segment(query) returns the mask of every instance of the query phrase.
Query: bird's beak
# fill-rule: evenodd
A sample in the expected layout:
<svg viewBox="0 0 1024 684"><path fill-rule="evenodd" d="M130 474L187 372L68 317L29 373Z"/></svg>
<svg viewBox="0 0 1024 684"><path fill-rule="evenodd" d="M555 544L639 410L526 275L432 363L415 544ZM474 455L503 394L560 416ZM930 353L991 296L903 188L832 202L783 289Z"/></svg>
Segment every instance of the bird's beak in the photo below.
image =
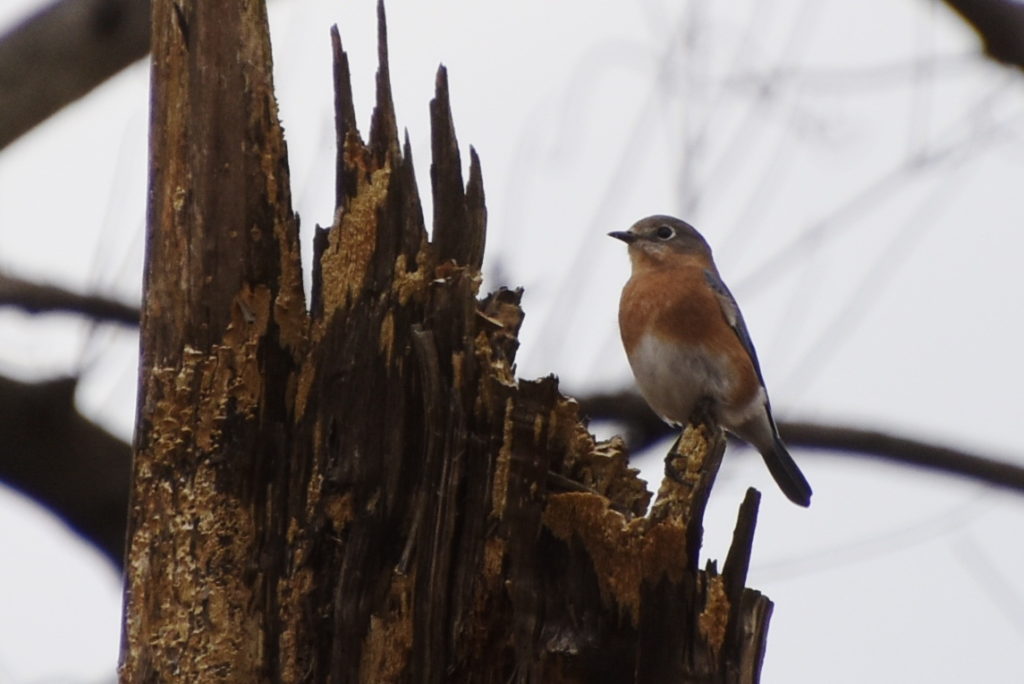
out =
<svg viewBox="0 0 1024 684"><path fill-rule="evenodd" d="M629 244L633 243L637 238L638 236L634 233L627 231L614 231L607 234L614 238L621 240L626 243Z"/></svg>

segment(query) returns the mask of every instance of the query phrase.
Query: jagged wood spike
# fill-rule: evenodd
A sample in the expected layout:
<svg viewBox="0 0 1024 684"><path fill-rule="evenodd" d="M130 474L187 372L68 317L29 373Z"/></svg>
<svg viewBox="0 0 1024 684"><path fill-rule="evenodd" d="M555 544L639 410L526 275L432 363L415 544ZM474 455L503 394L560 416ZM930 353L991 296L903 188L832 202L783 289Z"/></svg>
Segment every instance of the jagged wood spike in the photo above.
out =
<svg viewBox="0 0 1024 684"><path fill-rule="evenodd" d="M367 162L372 170L390 168L386 201L389 206L379 208L377 213L379 222L376 233L376 257L372 265L372 288L386 288L393 277L396 256L403 247L409 221L406 214L408 191L404 185L416 186L414 177L401 172L401 159L390 79L386 17L383 0L379 0L377 7L378 31L378 68L376 76L376 103L372 114L369 137L365 152L369 158Z"/></svg>
<svg viewBox="0 0 1024 684"><path fill-rule="evenodd" d="M378 28L378 68L376 76L376 104L372 115L369 142L369 146L379 168L384 165L388 156L397 156L399 148L397 126L390 80L386 15L383 0L379 0L377 6Z"/></svg>
<svg viewBox="0 0 1024 684"><path fill-rule="evenodd" d="M355 194L357 180L354 171L345 164L345 150L346 138L351 133L356 140L360 139L355 116L349 65L347 53L343 50L337 25L332 25L331 30L333 65L336 140L336 208L345 209L350 198Z"/></svg>
<svg viewBox="0 0 1024 684"><path fill-rule="evenodd" d="M407 186L408 191L405 195L407 216L411 219L406 223L400 247L400 253L406 255L406 270L412 270L415 266L415 259L423 242L427 238L423 217L423 211L415 176L415 172L410 139L408 129L405 129L401 163L399 169L400 174Z"/></svg>
<svg viewBox="0 0 1024 684"><path fill-rule="evenodd" d="M753 541L761 497L760 491L750 486L747 491L739 510L731 544L723 568L722 576L725 586L725 591L730 605L727 630L723 654L739 654L741 659L751 657L763 658L764 643L752 637L756 630L748 629L749 625L744 625L744 620L749 620L754 613L744 607L745 593L757 593L745 588L751 558Z"/></svg>
<svg viewBox="0 0 1024 684"><path fill-rule="evenodd" d="M731 545L723 567L723 574L727 582L727 595L738 598L744 587L749 569L752 546L761 495L757 489L750 487L747 491L738 513Z"/></svg>
<svg viewBox="0 0 1024 684"><path fill-rule="evenodd" d="M466 264L477 270L481 270L485 249L487 214L480 161L475 149L471 144L470 155L469 180L466 187L467 234L466 239L467 252L466 257Z"/></svg>
<svg viewBox="0 0 1024 684"><path fill-rule="evenodd" d="M434 99L430 102L432 150L431 178L434 201L432 242L436 245L439 257L443 260L451 259L461 265L467 263L464 235L468 228L468 223L460 157L451 114L447 74L446 68L442 64L437 71Z"/></svg>

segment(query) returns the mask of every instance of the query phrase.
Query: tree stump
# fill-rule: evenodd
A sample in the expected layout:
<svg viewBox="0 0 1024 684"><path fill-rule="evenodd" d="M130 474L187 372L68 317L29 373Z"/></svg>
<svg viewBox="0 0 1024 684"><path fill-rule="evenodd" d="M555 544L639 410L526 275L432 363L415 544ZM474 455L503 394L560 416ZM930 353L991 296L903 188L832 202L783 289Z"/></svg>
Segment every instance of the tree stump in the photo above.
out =
<svg viewBox="0 0 1024 684"><path fill-rule="evenodd" d="M139 403L133 472L121 678L127 682L757 682L772 603L744 586L759 495L748 491L724 571L698 565L703 509L725 446L720 429L701 415L683 432L654 506L618 438L596 443L574 401L559 394L554 377L528 381L515 378L520 291L502 289L478 300L486 218L480 161L471 149L468 182L464 184L443 67L431 102L433 226L427 237L407 139L400 145L390 91L385 20L380 7L376 105L367 142L357 132L346 56L333 30L338 158L334 225L316 232L310 305L302 292L297 218L291 208L286 150L274 100L265 10L261 2L155 1L151 173Z"/></svg>

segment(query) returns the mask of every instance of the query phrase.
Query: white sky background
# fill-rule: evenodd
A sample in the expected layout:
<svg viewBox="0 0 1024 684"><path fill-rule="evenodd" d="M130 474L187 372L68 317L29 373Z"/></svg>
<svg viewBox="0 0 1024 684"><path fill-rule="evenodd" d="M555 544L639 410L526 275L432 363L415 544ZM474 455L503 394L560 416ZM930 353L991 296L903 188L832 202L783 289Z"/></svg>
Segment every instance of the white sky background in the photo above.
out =
<svg viewBox="0 0 1024 684"><path fill-rule="evenodd" d="M1020 431L1024 294L1021 181L1024 164L1024 76L980 57L977 38L942 5L928 0L784 0L731 2L614 2L427 3L393 0L388 5L392 81L399 124L409 128L424 199L429 193L428 105L438 62L448 66L453 114L465 161L470 143L480 152L490 217L484 284L526 286L519 374L526 378L556 372L568 393L618 388L632 381L615 326L617 297L629 269L623 246L603 235L650 213L676 213L702 229L748 320L778 415L882 428L1007 459L1024 460ZM743 489L752 484L765 492L748 584L775 600L764 682L1019 682L1024 680L1024 543L1024 499L956 479L855 458L795 452L816 493L809 511L793 506L778 492L759 459L736 450L728 455L708 512L705 553L723 558ZM144 225L148 67L139 63L0 153L0 266L17 274L135 300L139 291ZM0 682L95 682L112 679L118 641L118 580L100 558L11 494L2 496L0 512ZM291 158L293 195L304 226L307 261L313 224L329 224L333 210L333 120L328 27L337 21L349 56L361 131L367 133L375 66L374 2L279 2L271 3L276 85ZM33 318L0 311L0 373L27 379L81 372L80 410L127 438L133 422L136 336L63 318ZM9 0L0 9L0 25L11 22L35 2ZM657 454L646 470L655 479L661 458Z"/></svg>

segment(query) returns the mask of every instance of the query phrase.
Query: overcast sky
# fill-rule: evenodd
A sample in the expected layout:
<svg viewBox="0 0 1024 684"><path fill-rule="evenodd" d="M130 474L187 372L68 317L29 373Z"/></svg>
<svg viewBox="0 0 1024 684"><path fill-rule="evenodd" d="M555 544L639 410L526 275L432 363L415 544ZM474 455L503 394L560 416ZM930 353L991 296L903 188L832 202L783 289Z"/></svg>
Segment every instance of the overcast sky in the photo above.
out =
<svg viewBox="0 0 1024 684"><path fill-rule="evenodd" d="M1024 165L1024 76L983 59L975 36L941 4L925 0L806 0L474 3L390 1L391 74L399 125L409 128L422 194L429 189L428 105L438 63L448 66L453 114L465 160L471 143L480 153L490 218L484 288L505 284L526 287L519 376L559 375L567 393L621 388L632 382L615 324L618 292L629 273L623 245L604 236L650 213L678 214L702 230L748 321L777 415L882 429L1024 462L1021 342L1024 312L1022 169ZM738 449L728 454L708 512L705 554L723 558L742 492L751 484L765 492L748 583L776 601L763 674L764 682L1024 682L1024 543L1024 503L1021 498L947 477L861 459L795 450L816 493L810 510L798 509L779 494L759 459ZM148 70L141 62L0 153L0 266L17 274L137 301L143 248ZM111 679L118 645L119 581L99 557L12 494L0 498L0 545L7 550L0 577L0 682L93 682ZM309 249L312 226L332 220L334 154L329 25L338 23L350 60L361 130L367 132L375 64L373 1L271 3L276 82L291 160L293 192ZM81 373L80 409L127 439L133 423L136 336L63 319L35 319L5 312L0 315L0 373L25 379ZM35 2L9 0L0 9L6 26ZM659 454L644 472L657 480Z"/></svg>

